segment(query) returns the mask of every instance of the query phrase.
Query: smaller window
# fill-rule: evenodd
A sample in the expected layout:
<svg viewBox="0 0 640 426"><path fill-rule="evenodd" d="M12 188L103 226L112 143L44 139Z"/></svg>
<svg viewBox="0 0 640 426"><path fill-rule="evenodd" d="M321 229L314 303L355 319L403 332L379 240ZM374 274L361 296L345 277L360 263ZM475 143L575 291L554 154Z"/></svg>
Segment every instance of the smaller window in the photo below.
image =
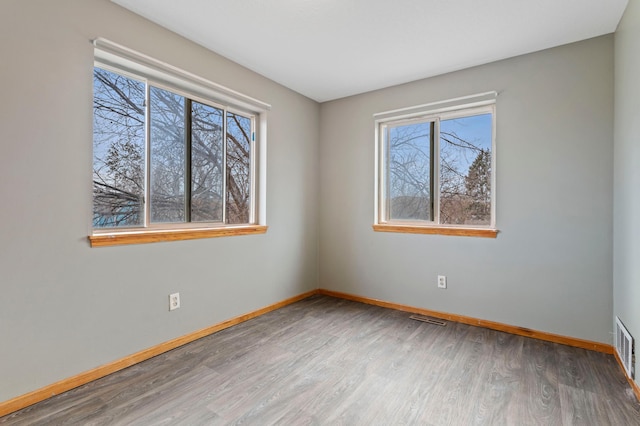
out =
<svg viewBox="0 0 640 426"><path fill-rule="evenodd" d="M445 108L435 111L415 110L408 114L404 110L396 111L397 115L385 113L376 122L377 165L376 218L375 230L397 232L436 233L479 236L495 236L495 109L494 100L469 105Z"/></svg>

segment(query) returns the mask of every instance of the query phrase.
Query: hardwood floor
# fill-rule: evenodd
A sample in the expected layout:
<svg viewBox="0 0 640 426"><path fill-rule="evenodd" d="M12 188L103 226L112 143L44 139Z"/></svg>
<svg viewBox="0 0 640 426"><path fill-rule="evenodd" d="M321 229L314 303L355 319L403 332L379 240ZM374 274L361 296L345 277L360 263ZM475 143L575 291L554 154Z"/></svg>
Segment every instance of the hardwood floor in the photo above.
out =
<svg viewBox="0 0 640 426"><path fill-rule="evenodd" d="M314 296L209 336L114 374L1 418L2 425L225 425L229 424L272 425L640 425L640 406L613 356L457 323L448 323L445 327L412 320L407 313L324 296Z"/></svg>

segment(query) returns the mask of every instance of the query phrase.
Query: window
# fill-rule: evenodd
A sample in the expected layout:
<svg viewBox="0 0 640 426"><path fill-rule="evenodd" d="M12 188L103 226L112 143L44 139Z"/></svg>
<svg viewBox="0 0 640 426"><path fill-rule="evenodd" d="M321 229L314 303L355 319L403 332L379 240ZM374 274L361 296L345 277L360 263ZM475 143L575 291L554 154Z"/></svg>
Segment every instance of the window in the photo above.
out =
<svg viewBox="0 0 640 426"><path fill-rule="evenodd" d="M373 228L378 231L428 233L495 237L494 196L495 107L493 99L460 106L456 106L427 111L420 107L380 114L376 123L377 145L377 182L376 223Z"/></svg>
<svg viewBox="0 0 640 426"><path fill-rule="evenodd" d="M266 112L257 108L247 108L243 96L231 91L231 96L238 96L237 105L221 102L230 97L223 91L212 90L196 77L146 57L137 62L131 60L132 51L100 39L100 49L96 49L96 64L94 68L93 125L93 232L90 238L92 245L120 244L265 232L264 219L264 158L265 135L258 135L265 130ZM113 56L113 49L128 55Z"/></svg>

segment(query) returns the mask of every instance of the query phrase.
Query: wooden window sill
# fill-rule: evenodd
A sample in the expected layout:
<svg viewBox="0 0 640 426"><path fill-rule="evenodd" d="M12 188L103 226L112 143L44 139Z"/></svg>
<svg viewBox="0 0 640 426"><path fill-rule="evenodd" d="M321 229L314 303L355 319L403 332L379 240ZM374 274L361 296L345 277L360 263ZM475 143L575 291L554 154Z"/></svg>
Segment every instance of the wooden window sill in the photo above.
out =
<svg viewBox="0 0 640 426"><path fill-rule="evenodd" d="M430 234L456 236L480 237L489 238L496 238L499 231L495 229L479 228L465 228L455 227L433 226L401 225L393 224L373 224L373 230L377 232L409 233L418 234Z"/></svg>
<svg viewBox="0 0 640 426"><path fill-rule="evenodd" d="M263 225L243 225L245 226L193 229L150 230L128 231L95 234L88 236L91 247L113 246L117 245L138 244L172 241L234 236L259 234L263 234L267 232L268 227Z"/></svg>

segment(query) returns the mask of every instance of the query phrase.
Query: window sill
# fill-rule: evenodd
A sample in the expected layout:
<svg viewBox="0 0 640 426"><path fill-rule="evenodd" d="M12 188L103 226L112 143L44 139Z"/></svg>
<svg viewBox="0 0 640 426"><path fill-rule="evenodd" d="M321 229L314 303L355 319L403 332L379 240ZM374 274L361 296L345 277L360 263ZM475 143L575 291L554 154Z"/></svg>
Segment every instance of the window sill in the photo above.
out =
<svg viewBox="0 0 640 426"><path fill-rule="evenodd" d="M161 242L223 237L259 234L263 234L267 232L268 227L263 225L243 225L245 226L195 229L150 230L130 231L95 234L88 236L91 247L97 247Z"/></svg>
<svg viewBox="0 0 640 426"><path fill-rule="evenodd" d="M455 227L433 226L400 225L383 224L373 224L373 230L377 232L409 233L416 234L430 234L456 236L480 237L489 238L496 238L499 231L495 229L479 228L465 228Z"/></svg>

